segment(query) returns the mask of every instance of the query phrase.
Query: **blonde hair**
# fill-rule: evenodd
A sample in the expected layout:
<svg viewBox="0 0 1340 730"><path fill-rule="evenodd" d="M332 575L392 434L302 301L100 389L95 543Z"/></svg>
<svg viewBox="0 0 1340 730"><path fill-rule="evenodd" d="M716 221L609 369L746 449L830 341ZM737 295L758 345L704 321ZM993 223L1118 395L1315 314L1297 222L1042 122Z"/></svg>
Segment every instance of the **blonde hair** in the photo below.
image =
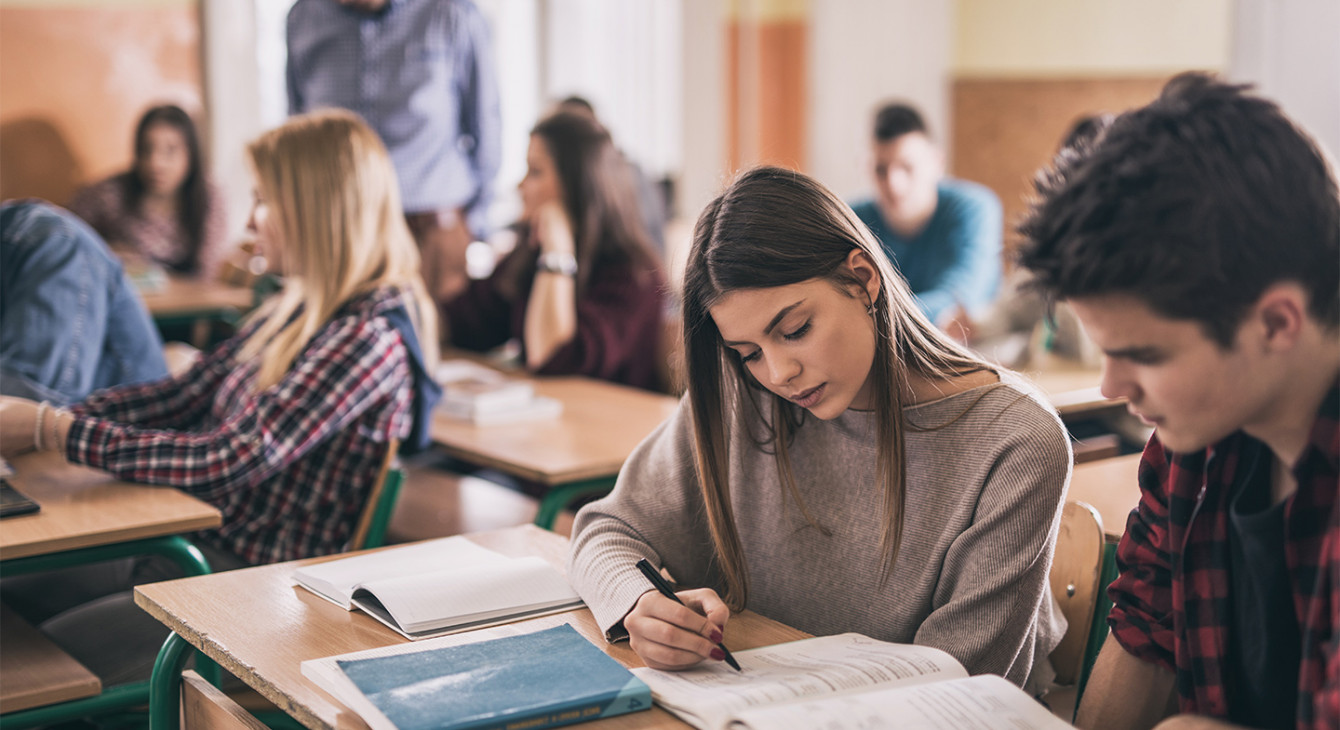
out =
<svg viewBox="0 0 1340 730"><path fill-rule="evenodd" d="M771 444L783 485L809 523L821 528L807 510L797 488L789 462L788 443L805 416L803 409L762 389L733 352L726 348L709 310L724 294L741 289L773 288L819 278L844 288L858 283L844 266L853 249L863 251L877 268L881 280L879 294L870 305L875 322L876 349L871 372L878 438L877 467L885 486L880 550L887 556L880 582L886 581L898 554L902 533L906 483L904 433L908 427L903 414L910 373L926 378L943 379L992 368L939 331L922 313L904 279L896 273L867 228L842 201L816 181L795 171L763 166L746 172L705 208L696 225L684 277L683 309L688 389L694 435L695 461L718 565L725 584L725 600L734 611L745 607L748 593L746 562L729 493L728 409L739 411L747 424L747 406L759 406L757 398L771 399L771 423L758 422L764 435L756 439L761 449ZM762 407L748 409L758 416Z"/></svg>
<svg viewBox="0 0 1340 730"><path fill-rule="evenodd" d="M285 268L285 284L283 292L254 315L265 320L242 346L238 358L243 362L258 358L257 392L278 383L311 339L349 300L384 286L396 286L408 292L406 307L430 370L437 357L436 311L421 279L419 252L403 218L397 179L389 157L379 137L354 114L339 110L326 110L294 117L247 145L260 194L277 223Z"/></svg>

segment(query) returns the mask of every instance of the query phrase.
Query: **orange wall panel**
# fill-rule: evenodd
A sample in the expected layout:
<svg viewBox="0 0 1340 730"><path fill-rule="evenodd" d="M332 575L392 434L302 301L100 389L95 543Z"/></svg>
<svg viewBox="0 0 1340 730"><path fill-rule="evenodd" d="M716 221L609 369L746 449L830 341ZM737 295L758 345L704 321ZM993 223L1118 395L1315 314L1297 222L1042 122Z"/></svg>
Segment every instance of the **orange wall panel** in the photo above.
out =
<svg viewBox="0 0 1340 730"><path fill-rule="evenodd" d="M1051 160L1059 144L1076 119L1086 114L1118 113L1147 103L1157 96L1167 77L1143 78L1003 79L956 79L952 86L952 175L991 187L1000 198L1004 209L1006 265L1018 239L1013 229L1026 209L1036 171Z"/></svg>
<svg viewBox="0 0 1340 730"><path fill-rule="evenodd" d="M727 155L730 169L735 170L758 164L773 164L801 170L806 156L807 80L808 68L808 20L735 21L728 24L726 49L727 137Z"/></svg>

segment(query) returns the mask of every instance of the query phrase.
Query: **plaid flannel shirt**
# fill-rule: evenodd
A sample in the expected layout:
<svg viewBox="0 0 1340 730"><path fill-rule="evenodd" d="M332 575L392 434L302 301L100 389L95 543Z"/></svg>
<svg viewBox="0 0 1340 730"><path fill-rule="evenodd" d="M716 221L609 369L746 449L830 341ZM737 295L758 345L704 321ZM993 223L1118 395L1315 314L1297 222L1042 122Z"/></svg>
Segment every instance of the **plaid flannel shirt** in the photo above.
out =
<svg viewBox="0 0 1340 730"><path fill-rule="evenodd" d="M237 352L258 321L202 357L190 370L175 378L99 391L73 409L77 417L69 430L65 453L70 461L96 467L128 481L177 487L210 503L222 512L222 528L199 533L198 538L256 565L333 553L344 549L378 474L391 438L404 438L410 430L413 404L411 365L400 335L380 314L403 303L399 290L384 288L349 301L309 342L280 381L259 393L254 391L257 363L235 363Z"/></svg>
<svg viewBox="0 0 1340 730"><path fill-rule="evenodd" d="M1108 620L1114 636L1131 655L1176 673L1181 711L1228 718L1231 704L1225 688L1228 639L1232 602L1229 591L1228 498L1248 436L1239 432L1197 454L1171 455L1154 436L1146 447L1139 472L1142 498L1132 513L1117 552L1120 575L1108 589L1114 605ZM1322 730L1340 727L1340 574L1340 388L1337 382L1325 397L1302 456L1292 469L1299 487L1285 506L1286 559L1303 643L1297 702L1297 728Z"/></svg>

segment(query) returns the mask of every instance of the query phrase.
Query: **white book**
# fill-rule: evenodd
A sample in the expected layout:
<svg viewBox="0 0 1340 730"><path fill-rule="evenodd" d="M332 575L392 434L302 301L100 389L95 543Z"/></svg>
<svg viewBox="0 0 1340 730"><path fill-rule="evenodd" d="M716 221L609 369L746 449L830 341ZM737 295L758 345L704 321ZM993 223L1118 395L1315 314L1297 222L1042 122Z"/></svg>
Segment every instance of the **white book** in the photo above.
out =
<svg viewBox="0 0 1340 730"><path fill-rule="evenodd" d="M1026 693L1005 679L991 675L969 677L963 666L947 653L930 647L885 642L851 633L803 640L733 653L743 670L739 673L719 662L707 662L685 671L669 672L640 668L632 671L651 687L654 701L699 730L783 730L822 727L826 730L894 728L934 730L991 730L997 728L1055 730L1071 727Z"/></svg>
<svg viewBox="0 0 1340 730"><path fill-rule="evenodd" d="M580 607L582 601L559 571L540 558L509 558L477 545L458 535L299 568L292 574L297 584L348 610L360 609L410 639L427 638Z"/></svg>
<svg viewBox="0 0 1340 730"><path fill-rule="evenodd" d="M467 421L480 426L488 426L528 421L554 419L561 415L563 408L562 402L553 398L532 395L526 401L509 403L453 403L444 398L437 407L440 411L454 418Z"/></svg>

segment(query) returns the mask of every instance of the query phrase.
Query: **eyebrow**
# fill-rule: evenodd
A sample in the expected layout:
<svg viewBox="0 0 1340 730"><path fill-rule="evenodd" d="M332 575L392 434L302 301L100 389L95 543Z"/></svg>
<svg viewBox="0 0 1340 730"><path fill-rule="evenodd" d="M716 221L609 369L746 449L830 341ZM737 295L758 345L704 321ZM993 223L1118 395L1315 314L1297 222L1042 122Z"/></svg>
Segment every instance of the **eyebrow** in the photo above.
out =
<svg viewBox="0 0 1340 730"><path fill-rule="evenodd" d="M783 308L776 314L765 328L762 334L767 335L792 311L807 301L803 299ZM739 345L754 344L747 342L723 340L723 344L731 347Z"/></svg>
<svg viewBox="0 0 1340 730"><path fill-rule="evenodd" d="M1109 358L1126 359L1136 359L1159 355L1163 352L1160 348L1153 346L1135 346L1113 350L1104 350L1104 354Z"/></svg>

